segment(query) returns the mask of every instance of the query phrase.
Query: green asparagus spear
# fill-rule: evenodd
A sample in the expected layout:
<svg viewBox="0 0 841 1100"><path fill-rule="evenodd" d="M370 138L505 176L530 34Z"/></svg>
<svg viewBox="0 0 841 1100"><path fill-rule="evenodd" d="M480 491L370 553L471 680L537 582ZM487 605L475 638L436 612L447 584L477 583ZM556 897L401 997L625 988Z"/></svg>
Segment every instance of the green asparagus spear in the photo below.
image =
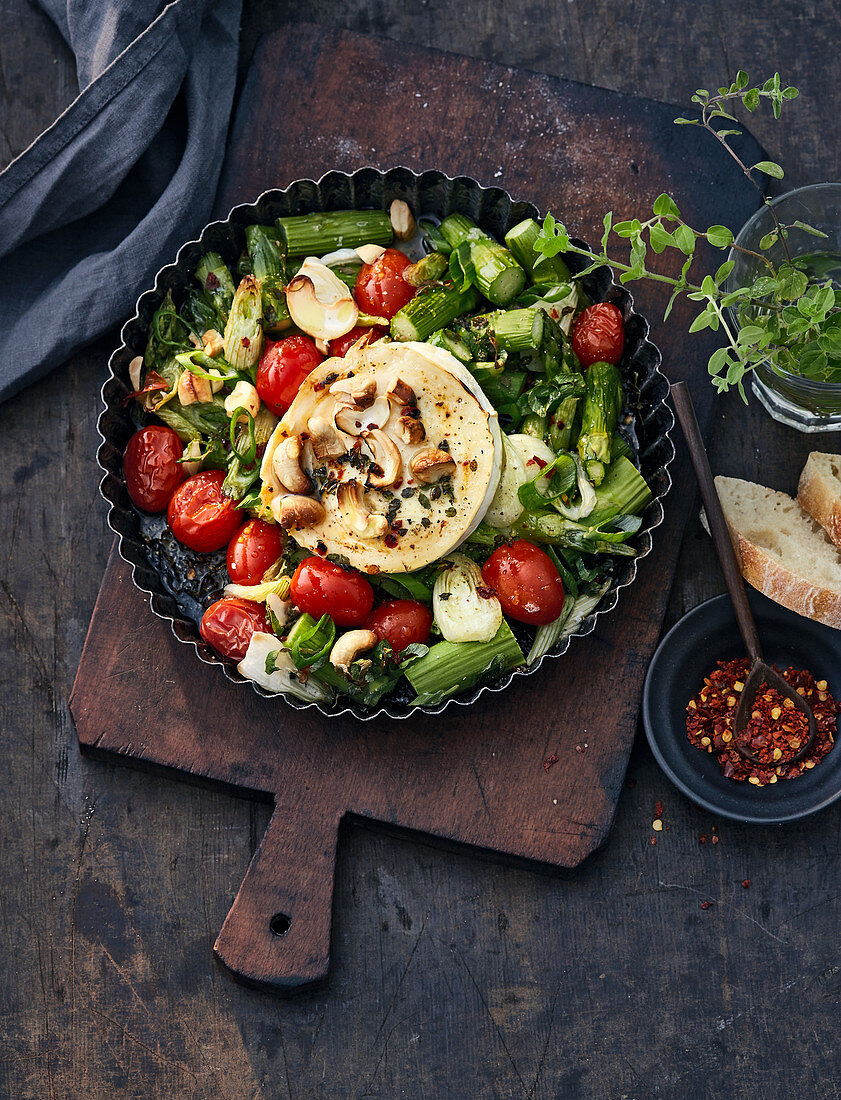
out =
<svg viewBox="0 0 841 1100"><path fill-rule="evenodd" d="M571 278L569 269L561 256L546 257L535 251L533 246L541 231L539 224L533 219L525 219L505 234L505 242L515 258L526 271L534 283L555 283L568 282Z"/></svg>
<svg viewBox="0 0 841 1100"><path fill-rule="evenodd" d="M585 463L595 459L605 464L610 463L612 438L617 426L620 412L624 404L624 393L620 372L615 365L604 362L597 362L588 367L585 373L585 392L582 413L582 424L577 446L580 457Z"/></svg>
<svg viewBox="0 0 841 1100"><path fill-rule="evenodd" d="M446 275L449 265L448 257L440 252L435 251L428 254L415 263L405 269L402 274L405 281L418 287L441 280Z"/></svg>
<svg viewBox="0 0 841 1100"><path fill-rule="evenodd" d="M524 309L514 309L500 312L492 316L491 326L497 345L505 350L514 352L535 351L541 346L543 336L545 312L541 309L533 307Z"/></svg>
<svg viewBox="0 0 841 1100"><path fill-rule="evenodd" d="M391 320L391 334L394 339L402 341L423 341L438 329L445 327L462 314L472 311L478 306L480 299L478 291L473 287L462 293L456 287L434 287L427 292L419 294L409 301Z"/></svg>
<svg viewBox="0 0 841 1100"><path fill-rule="evenodd" d="M526 274L509 250L485 233L469 219L460 214L451 214L441 224L441 231L454 250L464 242L468 245L475 284L488 300L498 306L506 306L523 290L526 280Z"/></svg>
<svg viewBox="0 0 841 1100"><path fill-rule="evenodd" d="M343 247L353 248L370 243L386 246L392 242L393 229L387 212L375 210L347 210L277 218L277 225L288 256L320 256Z"/></svg>

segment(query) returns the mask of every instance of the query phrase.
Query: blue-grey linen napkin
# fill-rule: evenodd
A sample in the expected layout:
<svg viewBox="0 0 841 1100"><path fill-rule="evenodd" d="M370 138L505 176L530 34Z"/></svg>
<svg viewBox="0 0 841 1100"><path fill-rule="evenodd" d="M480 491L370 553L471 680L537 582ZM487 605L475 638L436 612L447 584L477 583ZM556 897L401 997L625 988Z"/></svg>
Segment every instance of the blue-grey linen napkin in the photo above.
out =
<svg viewBox="0 0 841 1100"><path fill-rule="evenodd" d="M54 21L76 56L80 93L59 119L0 174L0 402L49 371L75 351L132 313L138 293L148 285L158 268L208 220L222 162L235 87L241 0L71 0L37 0Z"/></svg>

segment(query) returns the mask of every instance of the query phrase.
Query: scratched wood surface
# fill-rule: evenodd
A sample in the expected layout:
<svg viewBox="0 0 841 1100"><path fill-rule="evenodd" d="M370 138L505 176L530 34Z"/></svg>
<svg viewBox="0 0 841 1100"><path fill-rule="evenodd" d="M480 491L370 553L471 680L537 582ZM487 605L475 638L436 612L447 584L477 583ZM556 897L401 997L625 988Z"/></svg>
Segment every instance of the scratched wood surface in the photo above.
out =
<svg viewBox="0 0 841 1100"><path fill-rule="evenodd" d="M656 645L691 500L677 490L666 501L666 516L630 590L621 592L619 612L604 618L590 637L576 641L568 659L547 664L537 680L514 683L506 692L436 717L388 721L325 720L234 689L214 670L196 667L195 655L147 612L148 599L132 589L129 568L112 552L69 705L83 750L172 767L186 774L271 793L276 811L213 950L231 971L251 983L292 991L327 977L337 825L346 813L566 869L577 867L608 835L633 742L645 670ZM526 195L541 209L559 209L579 234L592 238L614 196L622 194L619 217L646 210L662 190L685 196L683 214L695 224L744 223L759 203L736 164L695 129L674 126L669 106L453 55L304 23L264 37L255 52L230 137L215 210L222 217L235 205L298 176L317 179L328 170L401 164L418 171L432 164L454 177L471 172L483 180L504 176L513 196ZM659 340L667 375L691 382L702 424L708 420L713 398L702 363L685 360L683 333L694 315L683 301ZM475 151L473 135L491 100L494 138ZM676 485L685 485L691 476L682 457L669 468ZM278 118L272 104L290 101L298 94L301 111ZM706 171L715 183L709 191L691 191L695 177ZM740 154L754 163L765 154L749 139ZM592 668L607 665L602 691L593 692ZM282 44L294 59L281 71L275 61ZM140 650L127 679L124 656L136 646ZM282 910L284 937L273 935L271 921ZM591 167L595 132L604 162ZM640 433L643 452L653 446L655 432ZM231 720L221 727L213 717L228 710ZM549 772L542 764L552 754L558 763ZM341 92L353 108L336 107ZM422 127L426 137L420 147L414 136ZM705 355L717 345L709 332Z"/></svg>
<svg viewBox="0 0 841 1100"><path fill-rule="evenodd" d="M840 1095L835 1026L841 994L837 844L841 807L782 830L756 830L716 821L672 792L640 742L635 752L610 844L568 880L492 865L465 853L448 853L353 826L341 837L334 913L336 965L328 988L286 1002L242 989L221 976L210 962L210 947L268 819L268 807L78 758L66 702L108 550L94 464L96 395L111 340L106 339L0 410L6 473L0 493L3 532L0 721L8 751L0 785L0 919L5 955L0 982L0 1096L17 1098L278 1097L647 1097ZM770 0L723 8L708 1L655 8L637 0L619 9L600 0L585 5L522 1L489 10L474 0L453 9L439 0L420 6L312 0L307 17L680 102L698 85L712 86L738 67L777 66L805 93L787 125L752 121L754 132L796 185L836 175L839 122L832 93L841 75L835 16ZM57 114L72 95L72 63L50 24L24 0L10 0L0 41L0 155L5 163ZM810 442L730 400L718 406L712 460L722 473L741 473L790 491ZM704 536L693 522L686 538L668 618L723 589ZM257 35L295 17L291 5L245 3L243 58ZM659 798L668 828L652 847L650 824ZM715 824L720 843L699 845ZM841 450L838 437L823 437L819 445Z"/></svg>

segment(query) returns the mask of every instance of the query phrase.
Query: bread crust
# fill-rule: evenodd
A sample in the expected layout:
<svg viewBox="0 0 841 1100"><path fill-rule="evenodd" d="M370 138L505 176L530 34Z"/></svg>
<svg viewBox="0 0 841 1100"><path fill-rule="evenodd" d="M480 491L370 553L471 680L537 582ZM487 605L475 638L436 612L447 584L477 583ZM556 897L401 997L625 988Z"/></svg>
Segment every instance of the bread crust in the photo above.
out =
<svg viewBox="0 0 841 1100"><path fill-rule="evenodd" d="M841 628L841 595L815 585L797 574L739 533L737 529L728 521L737 549L742 574L747 582L767 597L796 613L834 628Z"/></svg>
<svg viewBox="0 0 841 1100"><path fill-rule="evenodd" d="M841 499L838 495L838 484L836 480L829 477L822 468L821 459L830 459L838 457L813 452L809 456L800 477L796 502L823 527L834 543L841 548Z"/></svg>

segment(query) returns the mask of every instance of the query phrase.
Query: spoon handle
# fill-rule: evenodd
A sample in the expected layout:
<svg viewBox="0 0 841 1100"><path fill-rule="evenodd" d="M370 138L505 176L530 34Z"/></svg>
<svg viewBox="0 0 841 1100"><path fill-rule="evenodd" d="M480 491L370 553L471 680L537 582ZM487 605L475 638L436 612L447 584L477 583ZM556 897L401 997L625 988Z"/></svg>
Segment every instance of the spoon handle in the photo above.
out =
<svg viewBox="0 0 841 1100"><path fill-rule="evenodd" d="M714 481L688 387L683 381L672 384L671 392L675 408L685 437L700 489L713 541L735 612L739 628L749 656L753 660L761 659L761 649L755 624L750 610L743 580Z"/></svg>

